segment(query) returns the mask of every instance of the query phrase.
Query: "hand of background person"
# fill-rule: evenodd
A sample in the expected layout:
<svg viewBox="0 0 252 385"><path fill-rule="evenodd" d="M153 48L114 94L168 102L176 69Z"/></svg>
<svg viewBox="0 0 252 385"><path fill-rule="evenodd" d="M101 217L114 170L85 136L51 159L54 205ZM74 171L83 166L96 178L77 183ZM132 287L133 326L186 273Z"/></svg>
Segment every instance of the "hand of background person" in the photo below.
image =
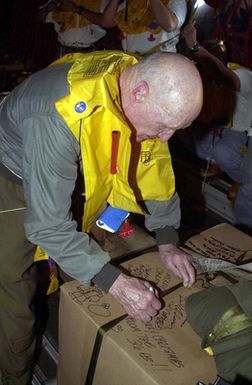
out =
<svg viewBox="0 0 252 385"><path fill-rule="evenodd" d="M161 308L161 304L155 293L149 290L151 286L149 282L136 278L127 275L123 273L121 273L110 288L109 293L113 295L116 300L123 306L127 313L135 319L140 320L146 322L151 320L151 318L155 316Z"/></svg>
<svg viewBox="0 0 252 385"><path fill-rule="evenodd" d="M181 37L184 38L186 44L189 49L191 49L197 42L197 32L195 27L190 23L187 23L183 29L182 29L181 33Z"/></svg>
<svg viewBox="0 0 252 385"><path fill-rule="evenodd" d="M181 250L172 244L167 244L165 245L159 245L159 251L161 260L163 264L177 276L181 278L185 287L191 287L195 281L195 271L192 265L192 256Z"/></svg>
<svg viewBox="0 0 252 385"><path fill-rule="evenodd" d="M36 21L39 22L43 23L45 21L46 17L47 16L49 12L53 12L57 10L57 5L55 1L50 1L45 4L40 6L38 12L38 14L36 16Z"/></svg>
<svg viewBox="0 0 252 385"><path fill-rule="evenodd" d="M53 1L49 3L47 7L47 12L53 12L57 10L57 6L56 2Z"/></svg>
<svg viewBox="0 0 252 385"><path fill-rule="evenodd" d="M62 2L60 6L60 10L62 11L69 12L77 13L79 12L79 8L80 8L76 3L70 0L66 0Z"/></svg>

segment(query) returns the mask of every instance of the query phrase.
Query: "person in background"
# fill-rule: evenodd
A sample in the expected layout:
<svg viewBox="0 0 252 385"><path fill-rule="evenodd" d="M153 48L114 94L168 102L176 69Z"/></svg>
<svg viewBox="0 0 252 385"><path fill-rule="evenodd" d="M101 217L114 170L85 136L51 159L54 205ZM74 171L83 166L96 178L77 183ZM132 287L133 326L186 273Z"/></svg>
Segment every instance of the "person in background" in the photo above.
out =
<svg viewBox="0 0 252 385"><path fill-rule="evenodd" d="M199 123L208 120L209 127L216 129L213 131L209 131L202 135L203 130L199 128L198 134L193 128L191 132L194 139L194 144L197 155L201 158L206 159L212 159L219 167L224 172L234 181L238 182L240 186L234 203L234 225L238 226L243 230L249 233L252 233L252 197L251 193L252 183L252 144L251 140L252 130L252 119L251 110L252 96L251 92L252 86L252 72L248 69L240 66L233 63L229 63L228 67L218 58L203 47L198 44L196 34L196 30L190 23L183 28L182 35L195 60L201 68L200 71L202 75L204 84L204 77L209 78L210 68L213 74L209 89L209 92L204 92L205 104L198 119ZM216 120L216 114L219 114L219 120Z"/></svg>
<svg viewBox="0 0 252 385"><path fill-rule="evenodd" d="M117 25L121 32L120 37L123 50L132 53L145 54L160 48L161 51L173 52L177 51L176 46L179 40L180 33L180 29L185 20L187 12L187 5L185 0L141 0L137 1L129 0L121 2L118 0L112 0L101 14L88 13L83 9L83 14L91 21L105 28L110 28Z"/></svg>
<svg viewBox="0 0 252 385"><path fill-rule="evenodd" d="M252 0L205 0L205 3L214 8L214 29L212 37L220 40L224 40L227 48L228 61L237 63L246 67L252 69L252 46L251 42L252 26L251 20L252 14Z"/></svg>
<svg viewBox="0 0 252 385"><path fill-rule="evenodd" d="M0 152L0 257L1 261L0 280L1 315L0 320L0 366L4 384L26 385L30 379L35 341L33 330L34 318L31 306L36 286L36 269L33 261L36 247L40 247L71 277L85 283L93 282L110 294L122 305L127 313L136 319L146 322L156 315L161 306L158 298L150 289L150 282L135 278L109 263L110 257L89 235L91 225L106 202L115 207L146 215L146 228L156 232L161 261L183 280L184 285L189 287L194 283L195 274L191 264L191 256L176 247L178 238L176 230L180 223L180 209L167 142L175 131L190 125L200 112L202 105L202 83L198 72L193 62L178 53L155 53L139 61L135 56L116 51L98 51L90 53L66 55L47 68L32 75L10 93L0 106L0 131L1 135ZM85 198L82 232L78 232L71 213L71 199L79 167L83 171ZM117 156L113 157L111 153L115 132L118 146ZM142 152L149 153L148 162L142 160ZM146 207L143 212L142 203Z"/></svg>
<svg viewBox="0 0 252 385"><path fill-rule="evenodd" d="M92 23L82 14L82 10L86 9L92 12L103 12L109 0L77 0L73 1L69 0L57 1L52 0L46 3L44 6L40 7L41 19L43 13L43 20L47 23L53 23L56 32L58 36L59 46L59 52L57 53L57 57L62 56L65 54L73 52L88 52L97 49L104 49L105 47L102 42L106 34L106 30L97 25Z"/></svg>

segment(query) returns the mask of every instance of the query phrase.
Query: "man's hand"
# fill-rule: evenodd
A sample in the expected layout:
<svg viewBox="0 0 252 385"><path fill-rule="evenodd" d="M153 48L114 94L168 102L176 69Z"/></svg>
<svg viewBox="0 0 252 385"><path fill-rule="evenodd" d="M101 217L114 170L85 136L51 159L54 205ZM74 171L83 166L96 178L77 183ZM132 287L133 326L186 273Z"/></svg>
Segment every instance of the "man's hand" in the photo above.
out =
<svg viewBox="0 0 252 385"><path fill-rule="evenodd" d="M156 315L161 307L161 304L156 295L150 289L151 286L149 282L145 281L132 277L125 275L127 274L122 273L118 277L113 284L109 290L109 293L113 295L118 302L122 305L128 314L137 320L140 320L145 322L150 321L152 317Z"/></svg>
<svg viewBox="0 0 252 385"><path fill-rule="evenodd" d="M184 37L187 46L190 50L197 42L197 32L195 28L192 24L188 23L188 25L187 23L183 29L182 28L181 35L183 39Z"/></svg>
<svg viewBox="0 0 252 385"><path fill-rule="evenodd" d="M173 244L167 244L165 245L159 245L160 258L164 265L169 269L176 275L182 278L184 286L188 287L192 286L195 281L195 271L192 265L192 256L183 251L179 249Z"/></svg>

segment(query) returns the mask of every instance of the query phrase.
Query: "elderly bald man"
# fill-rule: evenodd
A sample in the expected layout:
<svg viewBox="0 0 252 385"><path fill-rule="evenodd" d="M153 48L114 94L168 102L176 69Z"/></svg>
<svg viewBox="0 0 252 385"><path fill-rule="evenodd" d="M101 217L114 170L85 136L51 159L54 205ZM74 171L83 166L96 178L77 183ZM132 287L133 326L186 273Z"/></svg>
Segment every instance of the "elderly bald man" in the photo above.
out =
<svg viewBox="0 0 252 385"><path fill-rule="evenodd" d="M110 292L133 318L148 322L159 311L161 304L155 293L149 290L150 285L147 281L135 278L108 263L110 258L89 235L91 225L106 202L130 212L146 213L146 227L156 232L161 258L165 265L182 278L186 287L194 283L194 271L190 264L190 257L176 248L177 235L175 229L179 227L180 218L179 199L175 191L173 174L167 141L176 130L188 126L199 114L202 104L202 86L200 77L193 63L179 54L157 53L140 61L133 56L122 52L101 51L92 53L67 55L40 72L34 74L13 90L0 106L0 191L1 195L0 236L1 280L0 293L1 311L0 334L0 368L3 373L3 378L21 385L28 383L30 374L30 366L34 343L32 328L34 321L30 306L36 286L36 277L33 260L36 246L40 246L68 274L81 282L93 282L106 291ZM84 171L85 199L83 222L83 232L78 232L71 213L71 199L76 180L78 166ZM146 212L139 206L139 201L144 201Z"/></svg>

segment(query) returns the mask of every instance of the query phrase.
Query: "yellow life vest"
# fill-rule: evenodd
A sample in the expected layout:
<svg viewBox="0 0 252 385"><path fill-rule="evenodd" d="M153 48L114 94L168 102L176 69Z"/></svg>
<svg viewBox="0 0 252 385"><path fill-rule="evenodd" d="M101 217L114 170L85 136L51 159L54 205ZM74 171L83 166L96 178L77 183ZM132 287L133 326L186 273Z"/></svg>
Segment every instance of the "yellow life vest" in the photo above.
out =
<svg viewBox="0 0 252 385"><path fill-rule="evenodd" d="M136 34L144 32L149 32L153 34L157 34L161 32L162 28L158 25L155 19L149 0L128 0L128 5L122 10L117 13L115 19L117 25L121 31L132 34ZM168 5L168 0L162 0L163 5Z"/></svg>
<svg viewBox="0 0 252 385"><path fill-rule="evenodd" d="M62 28L64 31L69 29L76 28L84 27L93 23L84 17L84 16L76 14L76 13L68 11L54 11L52 16L54 21L62 25ZM99 0L75 0L74 3L79 6L83 6L87 9L96 13L100 12L100 5L101 1Z"/></svg>
<svg viewBox="0 0 252 385"><path fill-rule="evenodd" d="M127 66L136 64L138 61L136 57L119 51L97 51L92 53L82 54L78 53L66 55L52 64L57 64L67 62L73 63L68 75L68 80L70 88L70 94L56 102L56 109L64 119L76 139L80 142L81 154L83 163L85 190L86 197L82 228L86 232L90 232L90 226L99 214L106 201L114 207L137 213L145 213L137 202L145 200L167 200L174 194L175 188L174 177L169 150L167 143L162 143L158 138L146 140L140 144L135 142L131 137L131 131L123 113L120 103L119 75ZM117 159L117 173L111 174L110 170L111 160L112 134L113 130L119 133L119 141Z"/></svg>

